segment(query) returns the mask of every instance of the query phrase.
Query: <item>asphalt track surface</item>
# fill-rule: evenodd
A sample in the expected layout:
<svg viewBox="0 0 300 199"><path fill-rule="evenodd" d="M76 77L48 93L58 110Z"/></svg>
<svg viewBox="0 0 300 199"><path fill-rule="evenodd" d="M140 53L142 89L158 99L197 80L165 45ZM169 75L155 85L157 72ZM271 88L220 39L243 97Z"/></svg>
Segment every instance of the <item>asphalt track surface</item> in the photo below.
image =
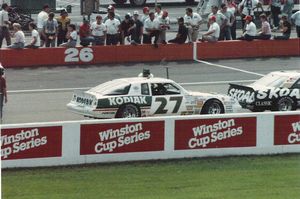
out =
<svg viewBox="0 0 300 199"><path fill-rule="evenodd" d="M195 61L189 62L174 62L142 63L119 65L100 65L78 66L47 67L12 69L7 69L6 74L8 89L8 102L4 108L4 117L3 124L63 121L80 120L85 119L83 116L77 115L67 110L66 104L70 101L74 88L89 88L112 79L137 76L144 68L150 69L154 76L161 77L166 77L166 67L169 71L170 78L179 83L184 83L183 85L186 89L196 91L226 93L228 88L228 82L239 81L245 83L260 78L260 76L276 70L291 70L300 69L300 57L284 57L282 58L268 58L242 59L211 61L211 65L200 63Z"/></svg>

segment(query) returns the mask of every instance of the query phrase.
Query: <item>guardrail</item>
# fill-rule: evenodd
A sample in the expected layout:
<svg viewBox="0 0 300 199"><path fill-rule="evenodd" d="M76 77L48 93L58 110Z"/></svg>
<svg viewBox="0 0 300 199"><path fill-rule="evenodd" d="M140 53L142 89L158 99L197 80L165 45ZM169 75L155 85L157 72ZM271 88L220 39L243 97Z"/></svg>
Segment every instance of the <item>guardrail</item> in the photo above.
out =
<svg viewBox="0 0 300 199"><path fill-rule="evenodd" d="M193 54L196 51L198 59L217 59L240 58L265 57L288 56L300 56L300 39L291 39L284 41L279 41L275 40L263 41L257 40L249 42L245 41L223 41L215 43L197 43L197 47L195 50L193 44L184 44L180 45L176 44L159 45L159 48L155 48L151 45L145 45L133 46L129 45L111 46L82 47L72 48L51 48L29 49L16 50L12 49L0 49L0 61L4 67L9 68L31 67L65 65L101 64L114 63L146 62L161 61L176 61L193 60L194 58Z"/></svg>
<svg viewBox="0 0 300 199"><path fill-rule="evenodd" d="M276 112L212 115L186 116L143 118L78 121L5 125L1 126L1 152L2 168L34 167L67 165L93 163L115 162L128 161L198 157L263 154L300 153L300 111L292 112Z"/></svg>

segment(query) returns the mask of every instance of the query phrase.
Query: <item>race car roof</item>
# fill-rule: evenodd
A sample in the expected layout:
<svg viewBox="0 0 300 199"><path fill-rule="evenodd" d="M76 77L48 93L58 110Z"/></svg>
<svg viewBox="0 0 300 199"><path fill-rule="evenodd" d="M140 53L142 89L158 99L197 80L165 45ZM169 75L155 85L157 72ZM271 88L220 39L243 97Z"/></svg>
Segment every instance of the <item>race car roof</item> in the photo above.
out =
<svg viewBox="0 0 300 199"><path fill-rule="evenodd" d="M287 70L285 71L277 71L271 72L271 74L275 74L277 75L291 77L296 78L294 77L298 78L296 77L300 78L300 70Z"/></svg>
<svg viewBox="0 0 300 199"><path fill-rule="evenodd" d="M152 83L171 83L175 81L172 80L163 78L155 77L150 78L144 77L134 77L130 78L127 78L115 79L118 80L130 83L143 83L147 82Z"/></svg>

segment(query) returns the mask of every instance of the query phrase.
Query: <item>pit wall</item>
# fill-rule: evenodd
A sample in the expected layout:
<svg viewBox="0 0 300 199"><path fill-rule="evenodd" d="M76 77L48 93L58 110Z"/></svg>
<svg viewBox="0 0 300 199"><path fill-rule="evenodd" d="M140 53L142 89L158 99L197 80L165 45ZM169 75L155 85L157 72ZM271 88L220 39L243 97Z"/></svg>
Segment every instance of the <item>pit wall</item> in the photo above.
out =
<svg viewBox="0 0 300 199"><path fill-rule="evenodd" d="M6 125L1 126L1 160L2 168L36 167L96 163L165 159L238 155L255 155L289 153L300 153L300 111L280 113L259 113L214 115L162 117L103 120L95 120L64 122L41 123Z"/></svg>
<svg viewBox="0 0 300 199"><path fill-rule="evenodd" d="M102 64L123 63L165 61L182 61L198 59L218 59L241 58L273 57L282 56L300 56L300 39L291 39L285 41L267 40L269 41L255 40L250 42L244 41L224 41L213 43L195 43L197 48L192 44L185 43L181 45L175 44L159 45L159 48L155 48L151 45L145 45L133 46L129 45L111 46L82 47L72 48L63 48L59 47L55 48L25 49L20 50L8 49L0 49L0 61L4 67L9 68L35 67L46 66L55 66L59 65L63 66L67 65Z"/></svg>

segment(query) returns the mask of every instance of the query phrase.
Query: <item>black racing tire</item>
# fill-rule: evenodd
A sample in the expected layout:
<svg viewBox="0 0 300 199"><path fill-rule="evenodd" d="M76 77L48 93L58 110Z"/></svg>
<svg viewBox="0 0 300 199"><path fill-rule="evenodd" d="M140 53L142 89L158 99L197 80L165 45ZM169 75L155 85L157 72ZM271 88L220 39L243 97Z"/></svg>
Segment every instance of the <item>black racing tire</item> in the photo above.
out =
<svg viewBox="0 0 300 199"><path fill-rule="evenodd" d="M224 106L223 105L220 101L216 99L212 99L205 103L203 108L202 109L201 114L221 114L225 112L224 110Z"/></svg>
<svg viewBox="0 0 300 199"><path fill-rule="evenodd" d="M273 104L272 111L289 111L296 110L296 104L292 98L288 97L283 97L279 99Z"/></svg>
<svg viewBox="0 0 300 199"><path fill-rule="evenodd" d="M146 1L147 0L130 0L131 5L136 6L141 6L145 5Z"/></svg>
<svg viewBox="0 0 300 199"><path fill-rule="evenodd" d="M112 0L117 4L125 4L127 1L128 0Z"/></svg>
<svg viewBox="0 0 300 199"><path fill-rule="evenodd" d="M118 110L115 117L118 118L130 118L141 117L141 112L139 108L139 107L134 104L125 104L121 106Z"/></svg>
<svg viewBox="0 0 300 199"><path fill-rule="evenodd" d="M186 4L189 5L193 5L195 2L195 0L185 0Z"/></svg>

